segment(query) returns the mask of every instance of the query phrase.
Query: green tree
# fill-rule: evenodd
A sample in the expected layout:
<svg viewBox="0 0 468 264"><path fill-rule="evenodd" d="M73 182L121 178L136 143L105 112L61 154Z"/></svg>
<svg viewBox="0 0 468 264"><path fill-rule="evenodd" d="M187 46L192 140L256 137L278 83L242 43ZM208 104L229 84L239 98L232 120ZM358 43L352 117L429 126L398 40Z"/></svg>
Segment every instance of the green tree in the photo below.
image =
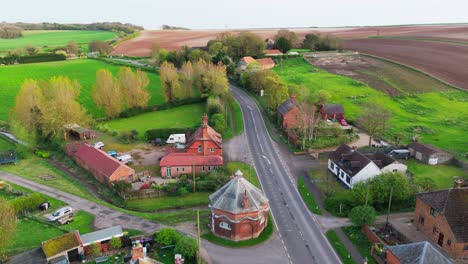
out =
<svg viewBox="0 0 468 264"><path fill-rule="evenodd" d="M360 128L366 131L369 135L369 139L368 146L371 147L372 145L372 140L376 136L384 134L388 126L388 122L391 117L391 111L385 108L385 106L376 102L368 102L362 109L360 114L357 118L357 122Z"/></svg>
<svg viewBox="0 0 468 264"><path fill-rule="evenodd" d="M194 70L191 62L189 61L183 64L181 69L179 78L184 92L184 97L192 98L194 97L193 88Z"/></svg>
<svg viewBox="0 0 468 264"><path fill-rule="evenodd" d="M292 31L285 29L280 29L275 36L275 45L280 38L284 38L285 39L290 43L292 47L296 47L297 44L299 39L296 33Z"/></svg>
<svg viewBox="0 0 468 264"><path fill-rule="evenodd" d="M101 249L100 245L96 243L92 243L91 245L90 243L89 249L89 253L92 257L96 257L100 255L101 253Z"/></svg>
<svg viewBox="0 0 468 264"><path fill-rule="evenodd" d="M118 249L122 248L122 243L121 238L117 237L113 237L110 241L110 247L113 249Z"/></svg>
<svg viewBox="0 0 468 264"><path fill-rule="evenodd" d="M433 178L427 177L423 177L415 181L415 184L416 192L426 192L435 190L437 187L437 186Z"/></svg>
<svg viewBox="0 0 468 264"><path fill-rule="evenodd" d="M16 229L16 214L14 208L2 198L0 198L0 210L1 214L0 221L0 258L1 260L3 255L6 251L7 247L11 241Z"/></svg>
<svg viewBox="0 0 468 264"><path fill-rule="evenodd" d="M265 87L265 94L267 106L270 110L275 111L278 106L282 103L289 97L288 90L288 86L283 82L279 76L275 75L276 76L270 76L266 77L262 83L262 87Z"/></svg>
<svg viewBox="0 0 468 264"><path fill-rule="evenodd" d="M131 187L131 183L124 181L116 181L112 183L114 190L121 196L123 196L127 194L131 191L132 185Z"/></svg>
<svg viewBox="0 0 468 264"><path fill-rule="evenodd" d="M352 209L349 214L349 217L352 223L357 226L361 226L365 224L370 225L371 225L375 222L376 218L376 212L374 208L370 206L357 206Z"/></svg>
<svg viewBox="0 0 468 264"><path fill-rule="evenodd" d="M121 67L118 73L118 77L121 89L123 95L123 99L127 107L129 108L146 107L151 96L147 90L150 81L145 73L137 69L135 73L128 67Z"/></svg>
<svg viewBox="0 0 468 264"><path fill-rule="evenodd" d="M281 52L285 53L290 50L291 50L293 46L291 42L285 37L280 37L276 40L275 44L275 48L279 49Z"/></svg>
<svg viewBox="0 0 468 264"><path fill-rule="evenodd" d="M159 231L155 233L155 241L159 244L163 246L175 245L176 244L182 239L182 234L178 231L172 228L164 228Z"/></svg>
<svg viewBox="0 0 468 264"><path fill-rule="evenodd" d="M188 258L192 258L196 256L198 249L198 244L196 239L189 236L185 236L178 242L177 243L174 250L175 252L183 255L184 257Z"/></svg>
<svg viewBox="0 0 468 264"><path fill-rule="evenodd" d="M311 50L315 50L316 46L316 45L319 41L319 36L318 36L314 34L310 33L311 34L306 34L304 39L302 45L303 48Z"/></svg>
<svg viewBox="0 0 468 264"><path fill-rule="evenodd" d="M222 134L225 132L226 128L226 121L223 114L219 113L217 113L210 117L210 122L213 128L214 129L218 132Z"/></svg>
<svg viewBox="0 0 468 264"><path fill-rule="evenodd" d="M170 103L175 101L177 92L178 91L180 90L179 76L178 75L177 70L172 63L165 62L161 64L160 71L160 76L161 84L163 92L164 99L166 103Z"/></svg>

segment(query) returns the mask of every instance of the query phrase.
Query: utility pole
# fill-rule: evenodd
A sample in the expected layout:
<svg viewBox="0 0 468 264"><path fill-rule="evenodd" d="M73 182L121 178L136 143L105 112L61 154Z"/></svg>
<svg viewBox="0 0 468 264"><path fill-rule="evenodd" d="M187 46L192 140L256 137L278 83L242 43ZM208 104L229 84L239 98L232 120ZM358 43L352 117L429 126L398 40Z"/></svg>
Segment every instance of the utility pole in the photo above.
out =
<svg viewBox="0 0 468 264"><path fill-rule="evenodd" d="M390 212L392 197L393 193L393 187L394 189L393 185L391 188L389 200L388 207L387 215L386 220L386 225L388 225L388 221Z"/></svg>
<svg viewBox="0 0 468 264"><path fill-rule="evenodd" d="M196 189L196 184L195 169L194 163L192 160L192 166L193 182L193 193L195 193Z"/></svg>
<svg viewBox="0 0 468 264"><path fill-rule="evenodd" d="M367 185L366 195L365 206L369 205L368 204L368 200L369 192L370 184Z"/></svg>
<svg viewBox="0 0 468 264"><path fill-rule="evenodd" d="M199 208L197 211L197 228L198 236L197 234L198 242L198 246L197 263L200 264L201 262L201 257L200 253L201 251L201 245L200 240L201 242L200 235L200 223L199 212Z"/></svg>

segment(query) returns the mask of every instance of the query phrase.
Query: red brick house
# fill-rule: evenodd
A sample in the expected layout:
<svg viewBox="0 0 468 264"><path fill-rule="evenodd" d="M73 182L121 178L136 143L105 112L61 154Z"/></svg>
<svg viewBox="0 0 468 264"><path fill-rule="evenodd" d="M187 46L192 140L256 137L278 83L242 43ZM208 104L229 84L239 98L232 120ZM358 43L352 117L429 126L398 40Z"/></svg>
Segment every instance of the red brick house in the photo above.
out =
<svg viewBox="0 0 468 264"><path fill-rule="evenodd" d="M73 143L67 145L65 148L65 152L69 155L74 158L77 163L96 177L99 181L108 185L115 181L119 181L134 182L136 174L134 170L101 150L94 147L86 143Z"/></svg>
<svg viewBox="0 0 468 264"><path fill-rule="evenodd" d="M171 153L162 158L160 162L161 172L161 177L178 177L184 174L191 174L194 170L196 174L209 172L220 166L223 166L223 159L222 140L221 135L208 125L208 119L207 115L203 115L202 124L190 137L183 152L175 153Z"/></svg>
<svg viewBox="0 0 468 264"><path fill-rule="evenodd" d="M438 244L447 254L456 259L461 259L468 262L468 187L461 187L462 182L457 180L454 188L429 192L421 193L417 194L416 205L414 216L414 222L419 229L426 234L431 241Z"/></svg>
<svg viewBox="0 0 468 264"><path fill-rule="evenodd" d="M342 105L340 104L322 104L321 109L320 107L320 112L322 116L322 119L326 120L327 119L339 119L337 120L344 118L344 109Z"/></svg>
<svg viewBox="0 0 468 264"><path fill-rule="evenodd" d="M211 231L216 235L230 240L237 241L252 239L258 237L267 225L268 221L269 205L268 199L264 196L263 192L245 179L238 169L233 179L209 197L210 202L209 207L211 211Z"/></svg>
<svg viewBox="0 0 468 264"><path fill-rule="evenodd" d="M287 128L293 128L297 126L299 112L298 103L296 97L297 96L293 94L293 95L280 105L277 109L278 117L280 121L281 127L282 128L286 129Z"/></svg>
<svg viewBox="0 0 468 264"><path fill-rule="evenodd" d="M390 246L386 247L386 264L408 264L412 263L417 264L450 264L454 263L444 255L436 248L426 241L414 243Z"/></svg>

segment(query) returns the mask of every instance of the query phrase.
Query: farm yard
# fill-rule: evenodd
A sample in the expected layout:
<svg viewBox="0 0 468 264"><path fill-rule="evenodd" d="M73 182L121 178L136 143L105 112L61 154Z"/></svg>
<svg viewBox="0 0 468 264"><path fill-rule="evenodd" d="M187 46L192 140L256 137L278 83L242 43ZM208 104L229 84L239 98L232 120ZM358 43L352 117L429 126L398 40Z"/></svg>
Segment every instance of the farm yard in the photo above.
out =
<svg viewBox="0 0 468 264"><path fill-rule="evenodd" d="M393 117L386 135L390 138L393 133L404 132L403 142L409 142L411 135L419 134L421 142L429 143L446 150L461 154L468 150L468 143L465 138L465 132L468 127L468 123L465 118L468 113L466 106L468 99L468 92L454 90L450 92L428 92L416 95L390 97L386 94L350 78L329 73L311 65L301 58L284 60L283 65L274 69L287 83L299 85L303 84L312 92L320 90L327 90L331 95L330 102L343 104L347 119L354 121L358 115L360 108L363 103L371 101L381 103L393 112Z"/></svg>
<svg viewBox="0 0 468 264"><path fill-rule="evenodd" d="M95 40L110 40L117 36L117 33L108 31L75 30L35 30L33 31L23 31L23 37L15 39L0 39L0 53L5 51L23 47L30 45L35 46L51 48L59 46L65 46L68 42L73 41L79 44L86 44Z"/></svg>
<svg viewBox="0 0 468 264"><path fill-rule="evenodd" d="M2 102L2 106L0 109L0 120L4 121L8 120L9 111L15 105L15 98L24 80L26 79L47 80L54 76L67 76L72 79L77 79L81 85L81 91L79 101L95 118L104 117L104 111L98 108L93 101L91 92L96 80L96 71L103 68L108 69L115 75L118 71L120 67L111 65L96 60L86 59L84 60L79 60L52 62L30 64L16 65L0 67L0 102ZM146 73L151 82L148 87L151 97L148 105L159 105L163 103L159 76L155 73Z"/></svg>

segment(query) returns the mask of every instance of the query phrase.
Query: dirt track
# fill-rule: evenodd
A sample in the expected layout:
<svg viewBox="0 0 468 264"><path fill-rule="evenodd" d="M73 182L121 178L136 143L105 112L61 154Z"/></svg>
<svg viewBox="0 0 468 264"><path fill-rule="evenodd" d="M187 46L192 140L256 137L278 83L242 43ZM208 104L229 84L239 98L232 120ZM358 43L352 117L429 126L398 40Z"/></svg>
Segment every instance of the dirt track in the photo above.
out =
<svg viewBox="0 0 468 264"><path fill-rule="evenodd" d="M389 59L414 67L461 88L468 90L468 75L465 68L468 64L468 45L456 44L444 42L408 40L392 39L357 39L355 40L349 40L345 42L345 47L348 49L375 55Z"/></svg>

